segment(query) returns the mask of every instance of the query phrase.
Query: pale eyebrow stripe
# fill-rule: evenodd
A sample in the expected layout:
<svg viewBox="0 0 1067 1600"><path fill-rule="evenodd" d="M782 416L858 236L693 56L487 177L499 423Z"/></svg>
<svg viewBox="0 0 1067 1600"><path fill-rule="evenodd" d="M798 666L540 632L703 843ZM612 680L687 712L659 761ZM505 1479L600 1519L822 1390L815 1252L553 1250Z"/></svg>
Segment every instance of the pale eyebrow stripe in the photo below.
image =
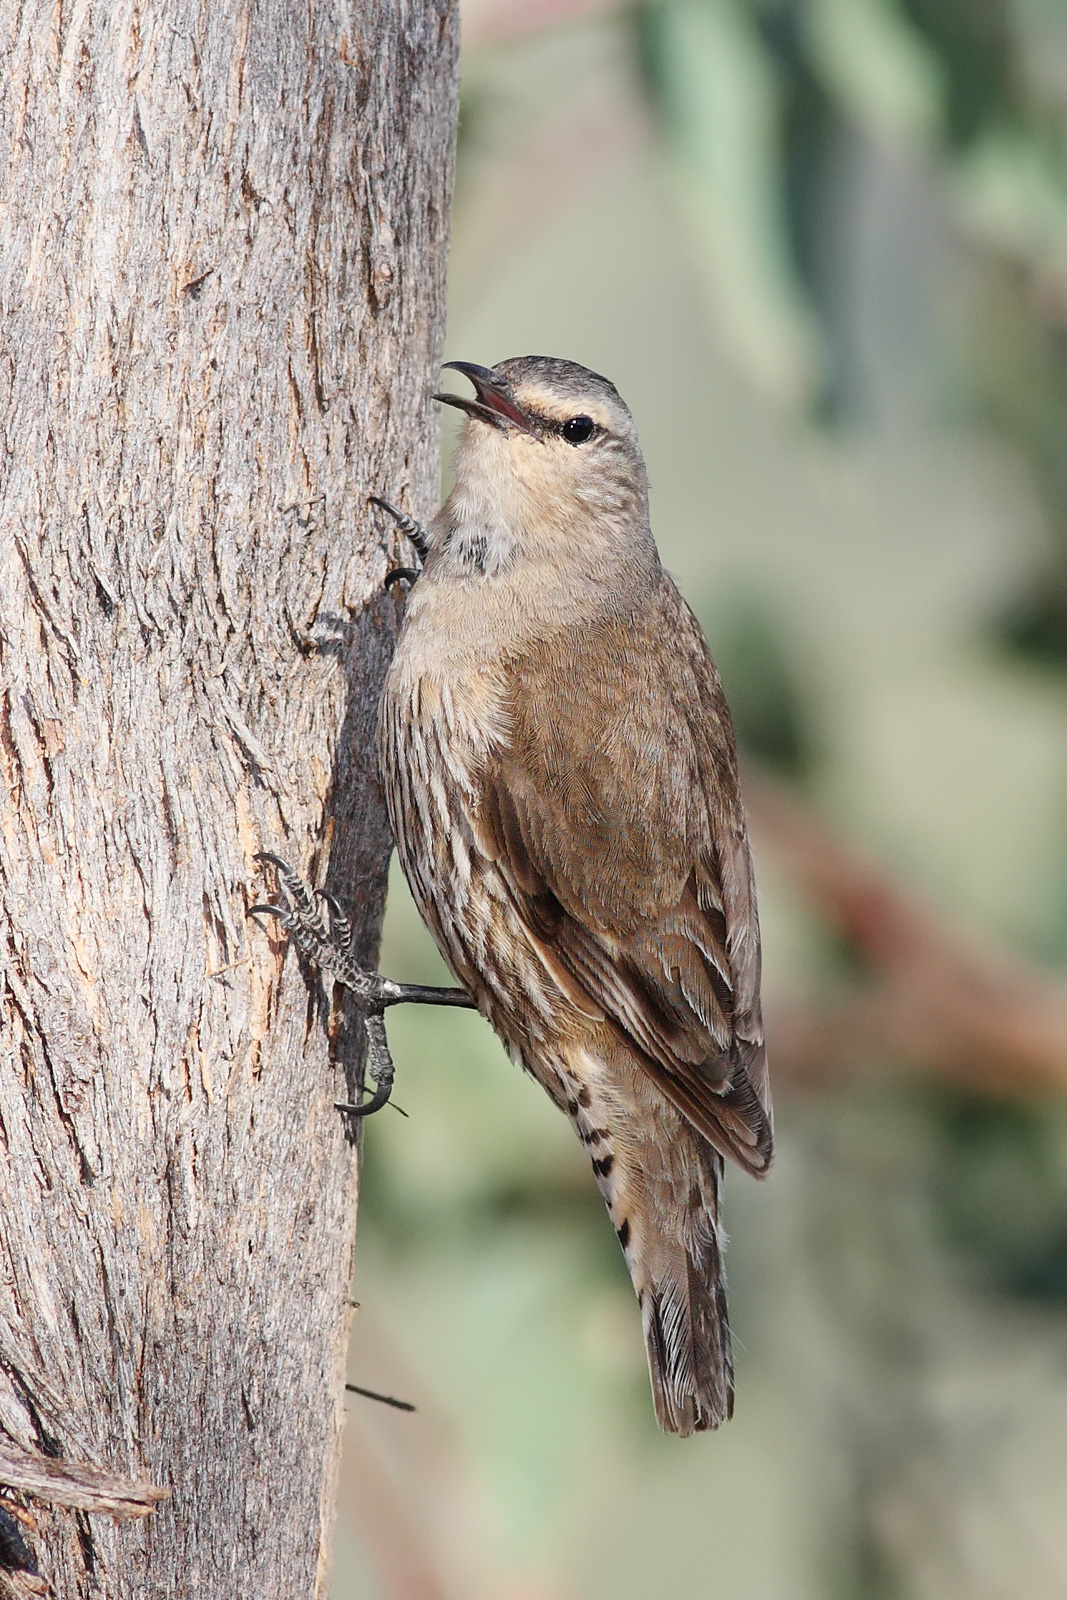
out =
<svg viewBox="0 0 1067 1600"><path fill-rule="evenodd" d="M594 402L588 405L575 398L570 409L563 411L548 408L550 402L536 394L529 400L525 400L519 393L514 398L519 405L531 418L544 426L558 430L563 424L577 416L588 416L596 426L607 432L611 432L611 422L609 416Z"/></svg>

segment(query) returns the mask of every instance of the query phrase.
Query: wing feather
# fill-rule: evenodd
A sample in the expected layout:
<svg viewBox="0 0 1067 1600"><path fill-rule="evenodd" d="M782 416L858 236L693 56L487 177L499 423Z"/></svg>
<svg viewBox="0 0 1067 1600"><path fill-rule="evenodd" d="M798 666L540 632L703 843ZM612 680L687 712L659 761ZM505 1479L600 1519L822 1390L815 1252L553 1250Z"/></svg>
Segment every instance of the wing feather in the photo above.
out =
<svg viewBox="0 0 1067 1600"><path fill-rule="evenodd" d="M492 859L535 946L563 989L586 1015L602 1013L625 1039L664 1094L706 1139L754 1173L767 1170L772 1138L759 998L759 931L729 713L702 633L667 576L644 615L603 619L591 650L587 631L564 630L511 666L506 737L481 770L475 829L480 848ZM659 630L671 629L677 648L664 653Z"/></svg>

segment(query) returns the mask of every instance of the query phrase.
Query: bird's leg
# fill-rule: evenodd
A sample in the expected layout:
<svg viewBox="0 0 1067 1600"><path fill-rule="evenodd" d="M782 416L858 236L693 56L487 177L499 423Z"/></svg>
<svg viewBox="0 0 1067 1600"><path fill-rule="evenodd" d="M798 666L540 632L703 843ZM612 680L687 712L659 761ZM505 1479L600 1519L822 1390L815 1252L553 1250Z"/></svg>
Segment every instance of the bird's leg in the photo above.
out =
<svg viewBox="0 0 1067 1600"><path fill-rule="evenodd" d="M406 1002L471 1008L474 1004L463 989L398 983L359 965L351 951L351 926L333 896L323 891L314 892L286 862L272 853L260 853L254 859L276 867L282 903L250 906L248 915L269 914L276 916L299 950L352 992L367 1034L368 1067L376 1088L370 1099L357 1105L342 1103L337 1107L355 1116L366 1116L386 1105L392 1090L394 1070L385 1032L384 1012L387 1007Z"/></svg>
<svg viewBox="0 0 1067 1600"><path fill-rule="evenodd" d="M395 520L401 532L407 536L415 550L420 562L424 562L429 548L429 539L426 530L421 523L379 496L370 496L368 501L389 513ZM420 574L420 568L406 567L395 568L386 574L385 586L388 590L394 583L402 581L414 583Z"/></svg>

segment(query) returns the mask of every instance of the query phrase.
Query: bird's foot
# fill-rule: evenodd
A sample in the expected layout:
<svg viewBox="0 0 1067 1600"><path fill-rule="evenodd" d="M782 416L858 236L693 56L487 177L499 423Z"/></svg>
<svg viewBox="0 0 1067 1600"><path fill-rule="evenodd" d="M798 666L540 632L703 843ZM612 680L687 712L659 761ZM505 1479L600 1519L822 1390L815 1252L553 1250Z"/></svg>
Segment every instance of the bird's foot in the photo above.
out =
<svg viewBox="0 0 1067 1600"><path fill-rule="evenodd" d="M473 1003L463 989L399 984L358 964L351 951L351 926L334 897L324 890L313 891L284 859L268 852L256 854L255 861L273 865L277 873L281 904L253 904L248 915L274 914L299 950L350 991L362 1016L367 1036L369 1070L376 1087L371 1099L357 1104L339 1103L337 1108L356 1116L365 1116L385 1106L392 1091L394 1068L388 1046L383 1013L388 1006L408 1002L471 1008Z"/></svg>
<svg viewBox="0 0 1067 1600"><path fill-rule="evenodd" d="M379 496L370 496L368 501L384 510L393 517L401 531L411 542L421 563L425 560L429 547L429 538L426 530L420 522ZM420 575L422 567L398 567L388 572L385 579L385 586L388 590L394 583L405 581L412 585Z"/></svg>
<svg viewBox="0 0 1067 1600"><path fill-rule="evenodd" d="M270 914L276 916L299 950L353 992L358 1007L365 1016L381 1013L389 1002L385 995L394 986L378 973L361 967L352 956L350 923L333 896L324 891L315 891L281 858L271 853L260 853L254 858L257 862L273 865L277 872L281 904L258 904L249 908L249 915Z"/></svg>

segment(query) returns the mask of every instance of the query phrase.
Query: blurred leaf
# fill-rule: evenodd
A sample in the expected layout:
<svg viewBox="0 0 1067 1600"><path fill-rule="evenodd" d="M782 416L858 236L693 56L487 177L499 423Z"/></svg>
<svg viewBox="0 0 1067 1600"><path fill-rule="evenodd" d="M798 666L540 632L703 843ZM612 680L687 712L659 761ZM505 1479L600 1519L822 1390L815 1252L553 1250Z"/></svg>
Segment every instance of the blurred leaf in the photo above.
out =
<svg viewBox="0 0 1067 1600"><path fill-rule="evenodd" d="M1063 157L1033 131L1020 127L1001 127L976 139L957 172L956 187L963 222L990 247L1044 275L1058 274L1067 285L1067 166Z"/></svg>
<svg viewBox="0 0 1067 1600"><path fill-rule="evenodd" d="M642 52L651 93L666 130L680 202L692 234L712 313L721 335L756 383L791 404L811 398L819 387L821 358L817 325L796 277L783 207L780 82L751 10L739 0L669 0L640 12Z"/></svg>
<svg viewBox="0 0 1067 1600"><path fill-rule="evenodd" d="M895 142L930 142L941 129L945 74L935 53L914 26L910 26L895 0L812 0L808 10L807 33L815 66L830 92L857 126Z"/></svg>
<svg viewBox="0 0 1067 1600"><path fill-rule="evenodd" d="M944 1141L934 1183L935 1201L946 1241L965 1256L989 1285L1014 1296L1067 1305L1067 1113L1064 1109L951 1095L939 1099L936 1110Z"/></svg>
<svg viewBox="0 0 1067 1600"><path fill-rule="evenodd" d="M1030 591L1014 599L994 621L994 630L1001 643L1013 653L1038 666L1061 671L1067 666L1067 592L1063 587L1061 574L1053 570L1036 583Z"/></svg>
<svg viewBox="0 0 1067 1600"><path fill-rule="evenodd" d="M809 775L814 755L810 726L796 670L784 647L782 625L753 596L735 595L725 604L716 607L708 631L731 710L741 751L787 777L798 780Z"/></svg>
<svg viewBox="0 0 1067 1600"><path fill-rule="evenodd" d="M1004 0L901 0L902 10L935 50L943 66L946 92L946 128L952 143L961 149L970 143L993 122L1010 116L1014 109L1014 53L1009 8Z"/></svg>

